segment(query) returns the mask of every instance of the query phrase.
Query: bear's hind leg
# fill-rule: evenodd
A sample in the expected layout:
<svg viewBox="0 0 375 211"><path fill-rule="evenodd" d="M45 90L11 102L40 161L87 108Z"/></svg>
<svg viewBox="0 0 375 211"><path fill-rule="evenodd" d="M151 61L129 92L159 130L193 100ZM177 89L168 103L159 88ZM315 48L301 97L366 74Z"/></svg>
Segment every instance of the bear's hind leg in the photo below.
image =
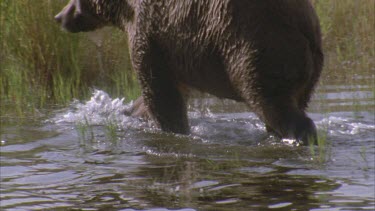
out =
<svg viewBox="0 0 375 211"><path fill-rule="evenodd" d="M262 106L262 112L261 116L267 126L267 130L270 131L279 137L284 138L297 139L295 140L302 141L306 145L317 142L317 134L315 125L313 121L307 116L305 112L297 108L297 106L293 106L293 104L284 101L277 101L270 102Z"/></svg>

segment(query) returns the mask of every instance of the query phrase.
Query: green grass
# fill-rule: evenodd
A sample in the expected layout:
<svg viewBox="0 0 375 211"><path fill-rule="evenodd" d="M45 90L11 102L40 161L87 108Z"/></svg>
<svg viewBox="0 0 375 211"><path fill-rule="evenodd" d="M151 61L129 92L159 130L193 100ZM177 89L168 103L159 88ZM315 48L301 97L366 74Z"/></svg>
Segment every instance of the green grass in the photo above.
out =
<svg viewBox="0 0 375 211"><path fill-rule="evenodd" d="M325 67L322 79L332 80L332 78L341 77L347 78L348 82L352 82L350 80L353 75L363 75L365 76L374 75L375 65L375 48L374 44L375 30L375 0L312 0L321 22L323 37L323 41L326 60Z"/></svg>
<svg viewBox="0 0 375 211"><path fill-rule="evenodd" d="M95 138L94 131L93 127L90 124L87 118L85 117L84 121L80 122L77 122L75 128L80 142L83 146L87 145L87 142L91 143L93 142Z"/></svg>
<svg viewBox="0 0 375 211"><path fill-rule="evenodd" d="M54 15L63 7L66 1L46 0L16 0L1 0L0 5L0 24L1 28L0 39L0 55L1 67L0 82L2 117L6 113L15 113L19 115L31 114L36 110L54 104L63 105L70 102L74 98L81 99L88 96L92 87L103 89L115 96L126 96L133 99L139 94L136 79L131 69L127 47L126 35L121 31L114 29L103 30L99 39L94 41L93 37L83 33L73 34L62 31L60 27L53 19ZM17 112L10 112L7 108L12 110L16 107Z"/></svg>
<svg viewBox="0 0 375 211"><path fill-rule="evenodd" d="M327 132L319 131L318 136L317 143L316 145L312 143L309 146L311 157L312 161L315 163L319 165L323 165L332 158L332 148L331 143L327 138Z"/></svg>
<svg viewBox="0 0 375 211"><path fill-rule="evenodd" d="M117 124L114 120L107 120L107 124L106 122L104 129L106 138L111 142L114 143L116 143L117 139L119 138L117 133L119 129L118 125Z"/></svg>
<svg viewBox="0 0 375 211"><path fill-rule="evenodd" d="M15 95L19 95L27 97L27 94L31 94L34 99L31 103L38 107L44 106L49 98L55 100L60 103L74 93L64 93L64 96L59 95L55 96L54 90L59 89L73 89L80 85L81 81L77 80L64 80L64 83L57 83L59 77L79 76L81 74L80 67L75 60L78 56L79 38L66 35L62 35L58 27L47 27L53 22L48 18L53 16L54 7L50 1L40 4L33 4L29 1L16 1L6 0L1 1L2 51L3 58L1 67L2 75L2 84L7 88L2 88L2 94L10 98ZM20 86L25 87L29 93L22 92L18 92ZM21 77L15 77L12 75L18 75ZM13 79L10 84L9 78ZM23 102L15 102L18 103L23 104Z"/></svg>

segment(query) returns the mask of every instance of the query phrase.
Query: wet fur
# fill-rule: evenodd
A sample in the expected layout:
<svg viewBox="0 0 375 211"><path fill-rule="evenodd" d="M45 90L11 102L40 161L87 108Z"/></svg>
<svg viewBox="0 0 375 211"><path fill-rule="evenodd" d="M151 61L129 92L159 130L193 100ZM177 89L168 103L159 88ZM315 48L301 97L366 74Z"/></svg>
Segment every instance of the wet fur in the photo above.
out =
<svg viewBox="0 0 375 211"><path fill-rule="evenodd" d="M90 0L71 0L75 2L80 2L88 8L84 10L98 22L97 27L104 25L115 25L128 33L132 62L142 88L142 96L133 110L144 116L149 116L165 131L188 134L189 130L186 107L186 89L180 87L189 87L212 94L220 98L227 98L246 103L266 124L267 130L283 138L294 138L302 140L307 143L310 138L316 139L316 131L314 123L306 115L305 110L321 72L323 64L323 56L318 18L308 0L183 0L124 0L120 1Z"/></svg>

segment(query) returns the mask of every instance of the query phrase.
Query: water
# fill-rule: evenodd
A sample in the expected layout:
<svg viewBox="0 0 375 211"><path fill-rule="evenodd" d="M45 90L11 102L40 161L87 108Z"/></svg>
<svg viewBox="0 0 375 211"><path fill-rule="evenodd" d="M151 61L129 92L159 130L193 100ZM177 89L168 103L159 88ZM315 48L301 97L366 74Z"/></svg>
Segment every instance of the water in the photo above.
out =
<svg viewBox="0 0 375 211"><path fill-rule="evenodd" d="M375 143L374 94L372 86L359 86L353 87L333 84L319 88L311 105L310 113L326 143L313 147L298 146L292 141L279 142L268 135L262 122L242 104L210 98L191 101L189 114L192 132L191 136L183 136L161 133L149 123L120 115L128 105L121 99L113 99L103 91L97 90L89 101L83 102L73 102L69 108L42 110L40 119L25 119L21 125L9 118L2 119L1 136L1 190L1 210L138 210L179 210L183 211L204 210L375 210Z"/></svg>

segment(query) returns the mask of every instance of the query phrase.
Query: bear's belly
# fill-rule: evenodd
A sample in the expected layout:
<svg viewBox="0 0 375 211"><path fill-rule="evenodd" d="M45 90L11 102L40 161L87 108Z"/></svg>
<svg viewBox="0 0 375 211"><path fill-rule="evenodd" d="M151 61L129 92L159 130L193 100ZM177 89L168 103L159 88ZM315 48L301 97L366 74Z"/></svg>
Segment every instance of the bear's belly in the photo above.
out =
<svg viewBox="0 0 375 211"><path fill-rule="evenodd" d="M183 58L184 62L178 62L182 59L176 59L177 62L173 65L176 68L173 68L177 77L178 81L186 85L202 92L208 93L220 98L226 98L238 101L243 101L235 89L232 83L229 78L228 71L226 70L220 57L212 55L208 56L195 57L198 55L195 55L188 58Z"/></svg>

